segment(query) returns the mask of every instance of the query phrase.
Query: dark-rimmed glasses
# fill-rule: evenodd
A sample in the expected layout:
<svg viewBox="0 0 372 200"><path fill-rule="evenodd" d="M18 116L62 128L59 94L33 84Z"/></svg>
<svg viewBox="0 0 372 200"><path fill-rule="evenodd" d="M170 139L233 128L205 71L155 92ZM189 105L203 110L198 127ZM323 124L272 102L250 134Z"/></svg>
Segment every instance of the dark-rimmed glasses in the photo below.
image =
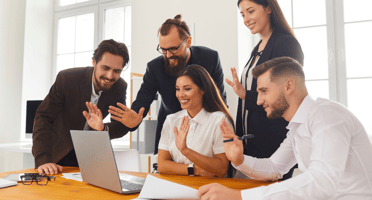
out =
<svg viewBox="0 0 372 200"><path fill-rule="evenodd" d="M35 181L37 184L38 185L44 186L47 185L48 181L55 180L56 178L56 176L50 176L40 175L36 173L25 173L25 175L20 176L22 183L22 184L26 185L30 185Z"/></svg>
<svg viewBox="0 0 372 200"><path fill-rule="evenodd" d="M168 50L171 54L177 54L178 52L178 50L181 46L188 38L187 36L178 47L170 47L172 48L165 49L161 47L160 48L160 44L158 44L157 49L158 52L164 55L165 54L166 54Z"/></svg>

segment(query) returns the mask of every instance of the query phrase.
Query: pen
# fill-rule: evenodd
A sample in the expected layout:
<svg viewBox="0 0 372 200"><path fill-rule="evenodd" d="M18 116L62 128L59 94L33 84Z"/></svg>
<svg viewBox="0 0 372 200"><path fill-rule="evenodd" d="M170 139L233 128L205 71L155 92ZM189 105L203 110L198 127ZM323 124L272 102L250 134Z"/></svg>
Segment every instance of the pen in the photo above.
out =
<svg viewBox="0 0 372 200"><path fill-rule="evenodd" d="M241 137L238 137L239 140L242 140L254 138L254 135L250 134L246 135L245 135ZM233 141L233 139L232 137L231 139L223 140L224 144L225 142L229 142Z"/></svg>

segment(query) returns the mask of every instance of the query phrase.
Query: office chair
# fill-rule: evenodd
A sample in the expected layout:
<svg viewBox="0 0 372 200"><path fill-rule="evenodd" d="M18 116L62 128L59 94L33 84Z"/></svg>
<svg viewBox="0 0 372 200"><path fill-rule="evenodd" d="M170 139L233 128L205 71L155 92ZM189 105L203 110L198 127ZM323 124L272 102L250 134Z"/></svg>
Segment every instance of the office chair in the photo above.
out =
<svg viewBox="0 0 372 200"><path fill-rule="evenodd" d="M141 166L140 155L137 149L129 149L129 150L123 151L114 151L114 154L117 165L118 171L128 171L141 172Z"/></svg>

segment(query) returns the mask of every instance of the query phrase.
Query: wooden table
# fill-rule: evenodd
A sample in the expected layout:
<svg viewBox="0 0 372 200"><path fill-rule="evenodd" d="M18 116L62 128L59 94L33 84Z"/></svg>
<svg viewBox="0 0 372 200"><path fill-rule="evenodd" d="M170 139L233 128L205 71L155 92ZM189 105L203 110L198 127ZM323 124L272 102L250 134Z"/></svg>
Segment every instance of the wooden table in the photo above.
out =
<svg viewBox="0 0 372 200"><path fill-rule="evenodd" d="M61 178L62 174L58 174L56 180L50 182L45 186L40 186L35 183L31 185L24 185L20 183L16 186L0 189L0 199L34 199L38 200L51 199L64 199L68 200L85 199L98 199L102 200L107 199L132 199L137 198L138 194L127 195L123 195L82 182ZM200 177L180 176L170 175L150 174L157 177L197 189L203 185L211 183L219 183L228 187L240 190L271 184L273 182L266 182L253 180L243 179L222 178ZM37 171L33 169L22 170L0 173L0 178L2 178L8 174L15 173L36 173ZM63 173L79 172L78 167L64 167ZM133 172L121 172L141 177L145 177L149 173Z"/></svg>

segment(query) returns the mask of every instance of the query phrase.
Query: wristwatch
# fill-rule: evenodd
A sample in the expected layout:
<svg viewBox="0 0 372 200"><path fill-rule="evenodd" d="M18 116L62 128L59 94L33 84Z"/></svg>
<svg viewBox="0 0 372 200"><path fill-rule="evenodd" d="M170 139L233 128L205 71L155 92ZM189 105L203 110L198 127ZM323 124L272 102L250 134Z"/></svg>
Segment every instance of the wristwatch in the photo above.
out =
<svg viewBox="0 0 372 200"><path fill-rule="evenodd" d="M188 175L190 176L194 176L194 164L189 164L189 165L187 169L188 171Z"/></svg>

